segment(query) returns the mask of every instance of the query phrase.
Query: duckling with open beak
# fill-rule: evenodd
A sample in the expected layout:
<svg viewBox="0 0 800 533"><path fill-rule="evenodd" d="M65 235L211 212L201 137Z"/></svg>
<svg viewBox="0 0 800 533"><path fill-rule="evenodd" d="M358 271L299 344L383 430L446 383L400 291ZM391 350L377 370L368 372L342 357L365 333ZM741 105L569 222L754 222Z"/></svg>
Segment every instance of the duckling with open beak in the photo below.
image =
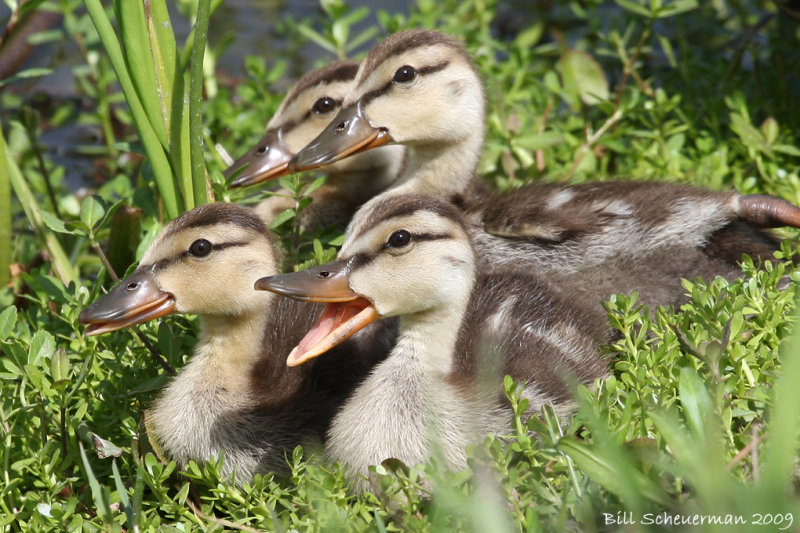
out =
<svg viewBox="0 0 800 533"><path fill-rule="evenodd" d="M597 346L608 339L605 314L570 301L543 279L518 269L479 271L466 224L456 207L436 197L410 194L374 203L361 230L348 236L337 262L305 271L258 279L254 287L303 300L327 302L326 311L288 356L287 364L294 366L328 356L326 352L370 324L395 316L399 317L398 338L387 359L379 363L336 414L325 445L329 457L346 465L357 490L364 490L368 467L393 456L410 465L427 461L437 449L447 467L454 470L466 467L466 446L489 432L509 432L511 415L500 384L506 373L522 384L533 411L548 403L563 411L570 407L573 383L590 384L607 373L607 365Z"/></svg>

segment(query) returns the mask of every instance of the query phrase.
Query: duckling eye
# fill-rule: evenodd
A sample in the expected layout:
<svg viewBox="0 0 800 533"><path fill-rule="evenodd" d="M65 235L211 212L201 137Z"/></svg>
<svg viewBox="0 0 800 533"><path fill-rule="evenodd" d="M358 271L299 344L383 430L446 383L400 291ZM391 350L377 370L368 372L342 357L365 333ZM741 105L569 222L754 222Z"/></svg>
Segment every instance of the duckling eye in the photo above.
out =
<svg viewBox="0 0 800 533"><path fill-rule="evenodd" d="M208 255L211 251L213 247L209 241L205 239L198 239L191 244L189 248L189 253L196 257L204 257Z"/></svg>
<svg viewBox="0 0 800 533"><path fill-rule="evenodd" d="M312 108L313 111L318 114L323 114L331 112L336 106L336 102L332 98L328 97L322 97L316 101Z"/></svg>
<svg viewBox="0 0 800 533"><path fill-rule="evenodd" d="M394 248L401 248L407 246L411 242L412 238L412 234L406 230L402 229L396 231L392 233L387 242L386 246Z"/></svg>
<svg viewBox="0 0 800 533"><path fill-rule="evenodd" d="M413 66L406 65L399 68L395 73L393 80L398 83L406 83L411 81L415 78L417 73Z"/></svg>

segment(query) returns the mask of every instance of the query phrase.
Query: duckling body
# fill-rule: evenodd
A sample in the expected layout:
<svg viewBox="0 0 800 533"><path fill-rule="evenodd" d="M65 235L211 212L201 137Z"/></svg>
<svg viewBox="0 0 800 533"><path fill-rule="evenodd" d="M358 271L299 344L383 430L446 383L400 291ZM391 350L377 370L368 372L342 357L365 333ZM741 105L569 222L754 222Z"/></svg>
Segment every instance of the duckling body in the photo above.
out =
<svg viewBox="0 0 800 533"><path fill-rule="evenodd" d="M353 61L338 61L304 75L291 89L268 124L266 134L255 147L232 164L226 172L228 176L245 167L232 183L232 187L248 186L286 175L288 161L323 129L340 108L342 100L358 70L358 63ZM403 166L405 149L398 145L383 148L349 158L329 167L326 184L311 193L312 203L302 213L301 225L306 229L336 225L343 229L357 208L367 200L386 189L398 176ZM259 203L255 210L264 220L271 221L280 213L296 206L286 190L278 190L277 194Z"/></svg>
<svg viewBox="0 0 800 533"><path fill-rule="evenodd" d="M479 271L466 225L455 207L433 196L403 195L375 203L365 217L371 222L348 236L336 263L297 273L259 280L255 286L295 297L332 301L330 316L355 317L341 323L316 327L293 352L288 364L300 364L322 353L316 346L330 347L329 338L340 338L339 331L352 331L378 317L399 316L398 339L388 358L377 366L341 408L333 420L326 445L328 456L346 465L359 491L367 487L361 478L370 466L392 457L413 465L438 455L447 467L456 470L466 467L465 447L490 432L510 431L511 414L501 389L502 377L507 373L524 385L533 410L548 402L565 408L571 398L569 382L590 383L608 372L597 345L606 339L605 314L571 303L546 281L520 270Z"/></svg>
<svg viewBox="0 0 800 533"><path fill-rule="evenodd" d="M686 300L679 280L720 276L733 279L741 276L740 262L743 253L757 260L768 260L779 246L779 240L758 226L800 225L800 210L787 202L771 197L716 192L684 185L647 182L605 182L567 187L548 184L536 184L525 187L516 194L499 195L488 205L468 208L465 216L473 226L473 238L493 264L527 264L559 286L593 301L606 298L615 293L639 292L640 302L651 306L681 303ZM770 209L776 209L777 217L769 215Z"/></svg>
<svg viewBox="0 0 800 533"><path fill-rule="evenodd" d="M289 163L295 169L315 168L353 153L391 142L409 147L407 167L395 184L363 207L362 213L386 197L414 193L435 194L453 201L464 210L476 248L486 268L524 263L558 283L564 290L596 302L619 292L639 291L641 301L651 305L680 303L684 298L680 279L721 275L731 278L741 275L737 263L744 252L768 260L779 242L761 227L789 224L800 228L800 210L780 199L711 192L702 189L663 183L608 182L570 187L553 184L534 184L503 194L490 194L474 179L484 137L484 98L479 75L462 45L452 38L431 30L412 30L390 36L367 54L339 113L329 126ZM361 212L352 220L350 233L363 224Z"/></svg>
<svg viewBox="0 0 800 533"><path fill-rule="evenodd" d="M373 330L348 345L323 365L290 370L283 362L283 357L317 318L320 309L252 290L253 281L265 272L277 273L278 251L274 238L252 210L231 204L207 204L185 214L167 225L145 254L136 272L83 312L80 320L91 325L88 334L102 333L175 312L200 314L200 334L193 357L169 384L147 414L148 429L159 450L182 466L190 460L203 461L224 454L223 475L234 475L238 484L250 480L254 474L272 472L283 475L289 470L285 455L298 445L321 440L336 409L374 363L387 354L391 338Z"/></svg>

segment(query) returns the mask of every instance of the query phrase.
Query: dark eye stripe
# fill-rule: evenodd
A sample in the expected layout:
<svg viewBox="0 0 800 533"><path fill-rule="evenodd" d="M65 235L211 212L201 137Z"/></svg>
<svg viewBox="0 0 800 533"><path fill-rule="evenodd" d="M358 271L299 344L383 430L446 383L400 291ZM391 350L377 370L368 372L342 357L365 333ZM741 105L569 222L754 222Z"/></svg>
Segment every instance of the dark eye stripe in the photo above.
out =
<svg viewBox="0 0 800 533"><path fill-rule="evenodd" d="M351 270L355 270L368 265L374 261L384 252L385 248L382 248L380 252L370 253L357 253L347 260L350 262ZM424 233L418 234L412 233L412 241L414 242L453 239L452 235L447 233L439 234L434 234Z"/></svg>
<svg viewBox="0 0 800 533"><path fill-rule="evenodd" d="M362 105L366 105L373 100L387 93L395 83L393 78L381 87L372 91L367 92L360 98ZM416 72L418 76L422 76L442 70L449 65L449 61L443 61L443 62L435 65L431 65L419 68Z"/></svg>
<svg viewBox="0 0 800 533"><path fill-rule="evenodd" d="M282 132L283 135L286 135L308 119L314 112L313 109L308 109L300 119L287 122L279 126L279 128ZM342 99L333 99L334 104L334 108L341 107Z"/></svg>
<svg viewBox="0 0 800 533"><path fill-rule="evenodd" d="M191 256L187 250L182 252L160 260L153 264L156 270L166 268L178 263L186 258ZM212 253L229 248L249 245L248 243L243 241L236 241L232 242L226 242L213 245ZM143 268L140 264L139 268Z"/></svg>

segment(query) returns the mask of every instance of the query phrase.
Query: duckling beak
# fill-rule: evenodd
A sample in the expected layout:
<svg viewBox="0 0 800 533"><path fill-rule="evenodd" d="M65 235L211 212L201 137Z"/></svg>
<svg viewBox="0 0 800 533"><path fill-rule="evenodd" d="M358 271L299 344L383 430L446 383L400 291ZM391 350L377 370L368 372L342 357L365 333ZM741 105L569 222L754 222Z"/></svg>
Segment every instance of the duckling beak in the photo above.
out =
<svg viewBox="0 0 800 533"><path fill-rule="evenodd" d="M299 300L328 303L321 317L289 355L287 359L287 366L297 366L326 352L347 339L380 317L371 302L351 290L348 284L350 270L349 262L340 261L304 271L262 278L256 281L254 287L258 290L267 290Z"/></svg>
<svg viewBox="0 0 800 533"><path fill-rule="evenodd" d="M226 179L243 168L243 172L236 177L229 186L229 188L238 188L253 185L269 179L274 179L286 175L288 164L294 153L282 140L281 129L268 131L258 143L256 147L235 161L224 173Z"/></svg>
<svg viewBox="0 0 800 533"><path fill-rule="evenodd" d="M360 101L355 104L341 110L328 126L312 141L292 158L287 169L291 173L308 170L331 164L352 155L393 142L392 137L386 129L373 126L365 115Z"/></svg>
<svg viewBox="0 0 800 533"><path fill-rule="evenodd" d="M105 295L82 311L78 320L83 324L90 324L85 333L90 336L113 331L144 322L173 313L175 309L175 302L172 294L160 290L156 281L152 267L144 270L138 270L127 278L121 281Z"/></svg>

